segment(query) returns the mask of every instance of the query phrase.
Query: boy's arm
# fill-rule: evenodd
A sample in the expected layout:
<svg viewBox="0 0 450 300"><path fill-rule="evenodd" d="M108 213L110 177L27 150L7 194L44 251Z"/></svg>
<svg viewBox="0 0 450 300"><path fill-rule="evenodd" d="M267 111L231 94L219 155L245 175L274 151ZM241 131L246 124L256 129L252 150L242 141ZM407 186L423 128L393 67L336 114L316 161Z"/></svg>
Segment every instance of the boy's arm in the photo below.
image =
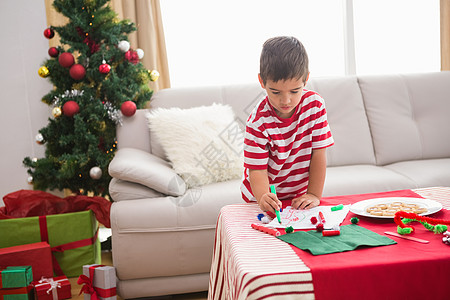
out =
<svg viewBox="0 0 450 300"><path fill-rule="evenodd" d="M292 200L292 207L298 209L311 208L320 205L320 200L322 196L324 184L326 173L326 148L322 148L320 149L316 149L312 151L312 155L310 163L309 174L309 181L307 190L306 194Z"/></svg>
<svg viewBox="0 0 450 300"><path fill-rule="evenodd" d="M267 170L249 170L249 179L252 192L257 201L258 204L263 211L270 211L274 213L276 208L278 211L282 206L281 202L276 195L269 192L269 182Z"/></svg>

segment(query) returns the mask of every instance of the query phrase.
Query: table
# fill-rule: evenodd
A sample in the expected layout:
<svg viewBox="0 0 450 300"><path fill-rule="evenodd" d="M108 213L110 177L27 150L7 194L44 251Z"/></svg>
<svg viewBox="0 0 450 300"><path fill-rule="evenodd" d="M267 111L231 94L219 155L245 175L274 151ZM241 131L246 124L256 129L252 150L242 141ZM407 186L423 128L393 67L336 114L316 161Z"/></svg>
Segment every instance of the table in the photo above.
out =
<svg viewBox="0 0 450 300"><path fill-rule="evenodd" d="M352 296L349 289L336 289L333 279L348 275L349 270L340 266L333 266L334 259L344 258L349 259L356 254L367 253L366 258L361 260L361 265L357 266L358 262L349 263L349 269L355 270L359 267L366 275L377 268L386 268L386 280L391 280L395 277L390 270L396 270L396 263L376 262L370 261L371 254L384 247L369 248L347 252L315 256L307 252L297 254L290 245L274 237L251 228L251 223L258 223L256 217L261 211L256 204L243 203L223 207L218 217L209 286L208 299L327 299L327 292L323 293L324 272L329 266L331 278L326 279L331 288L335 291L332 299L355 299L364 295L364 300L369 297L360 291L370 292L375 286L383 286L384 282L377 277L376 283L368 281L359 282ZM439 270L438 278L427 278L437 284L432 287L438 296L432 299L438 299L445 291L447 300L450 294L449 284L450 278L450 247L441 242L442 236L427 232L420 233L416 230L415 236L429 240L431 244L439 249L431 254L419 256L423 244L392 237L399 244L385 247L403 247L406 252L412 249L411 259L401 266L399 282L405 282L393 286L392 290L401 295L414 295L412 299L420 299L414 288L414 282L423 282L421 276L431 277ZM450 213L450 188L442 187L416 189L412 191L424 198L435 200L443 204L443 210L431 216L446 214ZM361 198L350 196L344 197L332 197L321 199L324 205L358 202ZM391 226L390 231L395 231L396 227L392 220L383 220L379 226L381 231L387 226ZM359 222L365 224L373 223L371 217ZM403 278L414 270L413 280ZM387 296L383 299L407 299L403 297ZM375 198L377 194L367 194L366 199ZM355 215L350 212L343 224ZM420 223L413 223L419 229ZM380 196L390 196L389 192ZM422 290L427 290L427 286L422 286ZM316 288L322 285L321 292Z"/></svg>

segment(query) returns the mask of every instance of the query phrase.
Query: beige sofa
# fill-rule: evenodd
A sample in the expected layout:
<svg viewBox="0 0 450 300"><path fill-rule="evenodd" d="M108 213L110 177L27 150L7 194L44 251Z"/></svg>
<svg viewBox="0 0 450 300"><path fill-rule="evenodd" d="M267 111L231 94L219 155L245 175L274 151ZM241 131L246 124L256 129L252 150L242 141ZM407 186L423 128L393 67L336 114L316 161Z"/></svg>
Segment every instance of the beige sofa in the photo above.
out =
<svg viewBox="0 0 450 300"><path fill-rule="evenodd" d="M240 179L206 185L195 189L186 189L182 179L175 174L165 157L164 150L149 132L145 110L138 110L134 117L124 119L117 132L119 150L110 165L109 171L113 178L110 185L110 192L114 201L111 212L113 263L117 270L119 295L125 298L131 298L191 292L207 290L216 221L220 208L227 204L242 203L239 189ZM420 74L323 78L314 78L309 81L308 87L320 93L325 98L328 114L328 118L336 144L327 151L328 165L324 196L373 192L433 186L450 186L450 72ZM263 90L256 84L160 90L152 99L152 107L175 107L186 108L221 103L231 105L242 127L256 100L264 96Z"/></svg>

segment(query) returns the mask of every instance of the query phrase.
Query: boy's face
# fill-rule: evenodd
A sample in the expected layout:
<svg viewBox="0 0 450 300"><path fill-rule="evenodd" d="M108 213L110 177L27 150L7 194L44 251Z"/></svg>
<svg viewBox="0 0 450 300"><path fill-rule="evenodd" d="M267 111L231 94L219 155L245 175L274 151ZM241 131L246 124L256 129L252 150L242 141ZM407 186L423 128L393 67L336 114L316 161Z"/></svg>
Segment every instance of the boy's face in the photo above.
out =
<svg viewBox="0 0 450 300"><path fill-rule="evenodd" d="M265 85L259 74L258 76L260 83L263 89L267 91L269 103L274 107L275 111L280 118L289 118L293 115L298 104L300 103L303 89L306 83L307 79L305 80L302 78L298 79L294 79L282 80L275 82L271 80L267 80Z"/></svg>

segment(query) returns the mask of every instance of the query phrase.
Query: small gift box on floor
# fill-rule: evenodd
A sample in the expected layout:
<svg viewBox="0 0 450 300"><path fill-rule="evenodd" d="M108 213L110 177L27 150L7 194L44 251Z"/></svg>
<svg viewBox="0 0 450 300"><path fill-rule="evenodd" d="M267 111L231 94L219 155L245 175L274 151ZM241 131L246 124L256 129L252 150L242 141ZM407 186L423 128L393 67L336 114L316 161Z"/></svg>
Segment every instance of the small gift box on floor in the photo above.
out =
<svg viewBox="0 0 450 300"><path fill-rule="evenodd" d="M32 270L31 266L12 266L4 269L0 269L0 299L9 300L24 300L33 299L33 286L30 284L32 280Z"/></svg>
<svg viewBox="0 0 450 300"><path fill-rule="evenodd" d="M90 265L83 265L83 273L78 280L78 284L83 284L80 293L84 293L84 300L90 300L94 293L98 299L105 300L117 300L116 291L116 273L114 267L95 264Z"/></svg>
<svg viewBox="0 0 450 300"><path fill-rule="evenodd" d="M51 249L48 243L44 242L38 242L40 243L35 243L23 245L4 248L0 248L0 266L6 267L7 266L15 266L19 265L21 266L30 265L32 268L33 280L36 281L43 277L53 277L53 269Z"/></svg>
<svg viewBox="0 0 450 300"><path fill-rule="evenodd" d="M37 300L49 300L68 299L72 297L71 290L71 285L69 281L66 276L61 276L53 278L42 278L41 280L32 282L35 288L36 296Z"/></svg>
<svg viewBox="0 0 450 300"><path fill-rule="evenodd" d="M0 281L0 288L10 288L27 287L32 281L32 266L10 266L4 269L0 269L1 280Z"/></svg>

